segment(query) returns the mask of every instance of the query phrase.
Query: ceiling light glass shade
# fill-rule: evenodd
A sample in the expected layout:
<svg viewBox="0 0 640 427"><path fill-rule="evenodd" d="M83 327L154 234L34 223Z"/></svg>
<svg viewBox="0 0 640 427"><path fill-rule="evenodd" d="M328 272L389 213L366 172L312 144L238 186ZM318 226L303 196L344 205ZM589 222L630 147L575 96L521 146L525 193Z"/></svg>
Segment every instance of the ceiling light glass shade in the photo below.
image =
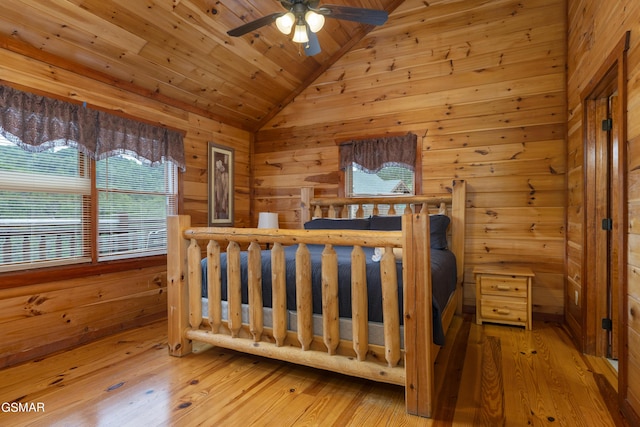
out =
<svg viewBox="0 0 640 427"><path fill-rule="evenodd" d="M305 19L309 27L310 31L315 33L319 31L323 27L325 20L324 16L310 10L305 13Z"/></svg>
<svg viewBox="0 0 640 427"><path fill-rule="evenodd" d="M276 25L280 32L286 35L290 34L292 29L295 22L295 17L293 13L289 12L281 16L276 19Z"/></svg>
<svg viewBox="0 0 640 427"><path fill-rule="evenodd" d="M293 41L299 43L307 43L309 40L307 33L307 29L305 24L297 24L294 30Z"/></svg>

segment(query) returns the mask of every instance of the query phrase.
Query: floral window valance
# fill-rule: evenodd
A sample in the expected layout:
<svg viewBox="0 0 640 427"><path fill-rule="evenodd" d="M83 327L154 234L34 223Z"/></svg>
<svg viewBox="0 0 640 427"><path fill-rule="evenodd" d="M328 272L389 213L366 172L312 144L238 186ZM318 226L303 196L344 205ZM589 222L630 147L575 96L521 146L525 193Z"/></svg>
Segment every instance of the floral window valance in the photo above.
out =
<svg viewBox="0 0 640 427"><path fill-rule="evenodd" d="M63 101L33 94L0 85L0 135L28 151L35 152L43 151L55 146L72 146L97 161L116 154L127 154L152 165L167 161L171 161L184 171L185 167L183 136L180 132L144 123Z"/></svg>
<svg viewBox="0 0 640 427"><path fill-rule="evenodd" d="M414 171L416 161L417 135L410 133L403 136L393 136L349 141L340 145L340 169L343 170L349 168L354 164L363 170L370 173L375 173L384 167L391 166L402 166Z"/></svg>

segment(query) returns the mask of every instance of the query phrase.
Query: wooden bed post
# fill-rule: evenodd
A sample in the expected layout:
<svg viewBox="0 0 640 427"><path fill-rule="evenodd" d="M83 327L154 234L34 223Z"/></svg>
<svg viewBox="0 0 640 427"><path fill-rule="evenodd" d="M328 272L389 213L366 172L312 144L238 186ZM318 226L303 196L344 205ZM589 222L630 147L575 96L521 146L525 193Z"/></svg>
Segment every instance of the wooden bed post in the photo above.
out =
<svg viewBox="0 0 640 427"><path fill-rule="evenodd" d="M429 236L429 214L405 214L402 219L404 264L403 269L404 304L405 362L406 381L405 388L405 397L406 409L408 413L431 418L434 396L434 362L431 350L433 340L432 321L432 294L430 270L425 267L430 265L430 253L428 240L421 236Z"/></svg>
<svg viewBox="0 0 640 427"><path fill-rule="evenodd" d="M301 187L301 205L300 224L302 229L305 223L311 220L311 207L310 202L314 195L314 187Z"/></svg>
<svg viewBox="0 0 640 427"><path fill-rule="evenodd" d="M451 222L452 231L452 246L451 251L456 255L457 275L456 286L461 288L459 290L456 313L462 315L463 297L464 264L465 249L466 199L466 182L463 180L453 180Z"/></svg>
<svg viewBox="0 0 640 427"><path fill-rule="evenodd" d="M191 226L191 216L180 216L168 216L167 221L167 277L168 299L168 342L170 355L177 356L182 356L191 352L192 348L191 340L185 338L185 332L189 326L187 267L187 250L190 242L183 237L183 230Z"/></svg>

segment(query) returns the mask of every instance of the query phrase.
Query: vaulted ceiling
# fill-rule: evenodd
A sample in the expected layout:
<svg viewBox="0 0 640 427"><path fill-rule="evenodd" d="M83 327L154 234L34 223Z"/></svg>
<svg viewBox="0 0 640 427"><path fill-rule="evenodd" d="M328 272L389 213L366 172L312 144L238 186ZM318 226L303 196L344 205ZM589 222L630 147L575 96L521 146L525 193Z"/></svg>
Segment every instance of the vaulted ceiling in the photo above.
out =
<svg viewBox="0 0 640 427"><path fill-rule="evenodd" d="M2 10L0 14L0 46L32 56L45 57L49 61L115 85L250 131L257 130L343 55L360 42L375 27L345 20L327 19L324 28L317 34L322 52L310 57L305 56L300 45L278 31L273 23L240 37L229 37L227 31L264 16L285 10L277 0L11 0L2 0ZM404 0L328 0L331 4L383 10L391 12Z"/></svg>

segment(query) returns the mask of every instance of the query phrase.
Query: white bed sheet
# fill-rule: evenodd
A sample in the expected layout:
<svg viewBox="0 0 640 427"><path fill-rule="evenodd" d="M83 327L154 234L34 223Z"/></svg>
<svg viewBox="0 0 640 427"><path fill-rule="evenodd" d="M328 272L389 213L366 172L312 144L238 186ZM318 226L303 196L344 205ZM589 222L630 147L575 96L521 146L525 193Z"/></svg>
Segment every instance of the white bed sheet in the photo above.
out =
<svg viewBox="0 0 640 427"><path fill-rule="evenodd" d="M369 322L369 344L384 346L384 329L382 323L374 322ZM350 318L339 318L340 339L352 341L352 323ZM297 315L295 311L288 311L287 330L297 332ZM314 335L322 336L322 316L318 314L313 314L313 327ZM271 328L273 323L272 316L272 309L265 306L263 313L264 326ZM249 306L243 303L242 308L242 321L244 325L249 323ZM208 298L202 298L202 314L204 318L208 317ZM228 320L228 305L226 301L222 301L222 320ZM402 325L400 328L401 335L400 340L401 348L404 348L404 330Z"/></svg>

